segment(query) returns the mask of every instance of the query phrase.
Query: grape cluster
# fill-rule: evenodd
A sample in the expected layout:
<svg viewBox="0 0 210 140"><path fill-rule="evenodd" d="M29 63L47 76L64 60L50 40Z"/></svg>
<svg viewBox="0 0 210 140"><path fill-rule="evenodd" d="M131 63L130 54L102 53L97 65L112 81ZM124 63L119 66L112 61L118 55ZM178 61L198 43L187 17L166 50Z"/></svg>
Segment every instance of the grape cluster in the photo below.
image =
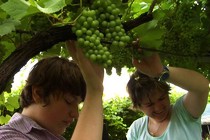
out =
<svg viewBox="0 0 210 140"><path fill-rule="evenodd" d="M119 16L120 10L116 4L109 0L103 1L105 0L97 0L92 3L92 8L83 10L82 14L78 19L72 31L75 32L79 46L83 49L87 57L93 61L104 66L106 69L108 74L111 74L111 70L114 66L120 76L121 68L131 63L131 55L129 49L125 47L131 41L130 37L126 33L123 27L122 22Z"/></svg>
<svg viewBox="0 0 210 140"><path fill-rule="evenodd" d="M97 19L95 10L91 10L87 9L85 10L83 10L82 14L79 18L76 24L77 25L73 27L73 32L75 32L79 46L84 50L86 56L92 60L93 61L104 65L104 67L106 67L112 63L111 60L112 57L107 47L102 45L101 43L101 39L105 36L98 30L99 22Z"/></svg>
<svg viewBox="0 0 210 140"><path fill-rule="evenodd" d="M96 10L96 11L100 26L99 24L99 27L101 32L105 35L104 38L105 41L111 42L111 46L125 47L128 42L130 41L130 37L126 35L125 31L121 22L121 20L119 16L120 12L120 9L113 3L109 0L105 1L101 0L98 0L93 3L93 8L98 10Z"/></svg>
<svg viewBox="0 0 210 140"><path fill-rule="evenodd" d="M192 68L196 66L197 65L197 61L195 57L192 57L192 55L196 55L198 52L201 45L201 39L203 35L202 27L200 21L199 15L200 13L196 11L197 10L199 5L196 5L192 2L186 2L178 4L175 11L169 16L165 16L165 17L162 22L163 26L165 27L166 31L163 37L163 44L162 46L164 51L175 53L179 53L179 56L173 56L169 57L171 58L170 64L180 66L182 67L187 66L188 68ZM182 63L180 63L180 58L182 61Z"/></svg>

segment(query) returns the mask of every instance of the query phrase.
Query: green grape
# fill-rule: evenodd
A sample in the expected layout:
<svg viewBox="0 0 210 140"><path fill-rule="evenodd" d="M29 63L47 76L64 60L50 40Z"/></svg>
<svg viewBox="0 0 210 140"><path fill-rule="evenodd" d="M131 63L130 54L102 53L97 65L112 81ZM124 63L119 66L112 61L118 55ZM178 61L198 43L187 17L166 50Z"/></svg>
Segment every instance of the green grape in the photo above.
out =
<svg viewBox="0 0 210 140"><path fill-rule="evenodd" d="M87 31L88 30L84 27L82 27L81 31L82 29L82 33L86 33Z"/></svg>
<svg viewBox="0 0 210 140"><path fill-rule="evenodd" d="M130 43L131 39L127 34L123 28L123 26L120 17L118 16L120 12L119 8L112 1L108 0L104 1L105 0L95 0L92 5L90 9L85 9L80 16L77 21L74 27L72 30L78 38L78 43L80 48L81 47L85 53L86 56L91 60L103 66L110 75L112 68L116 68L118 72L116 73L121 74L121 69L125 66L129 67L132 65L131 57L132 59L131 50L126 46Z"/></svg>
<svg viewBox="0 0 210 140"><path fill-rule="evenodd" d="M77 40L80 45L83 45L85 40L82 38L78 38Z"/></svg>
<svg viewBox="0 0 210 140"><path fill-rule="evenodd" d="M166 30L163 36L163 40L162 49L167 52L172 52L179 53L186 56L184 58L179 56L171 56L171 57L167 59L169 60L171 65L184 66L188 66L188 68L195 68L197 65L197 60L191 61L195 58L189 56L191 55L194 54L192 55L198 54L202 42L201 43L202 36L204 36L202 28L202 24L201 24L199 19L198 18L199 22L195 22L195 19L200 16L198 12L194 9L200 8L198 7L200 6L192 2L184 2L176 5L176 10L173 11L170 16L165 17L160 25L162 25ZM178 63L181 59L182 63Z"/></svg>
<svg viewBox="0 0 210 140"><path fill-rule="evenodd" d="M106 70L107 75L111 75L112 73L112 67L107 67Z"/></svg>
<svg viewBox="0 0 210 140"><path fill-rule="evenodd" d="M95 54L91 54L90 57L90 58L92 61L96 61L96 55Z"/></svg>
<svg viewBox="0 0 210 140"><path fill-rule="evenodd" d="M82 30L76 30L76 35L79 37L81 37L83 33L82 34Z"/></svg>
<svg viewBox="0 0 210 140"><path fill-rule="evenodd" d="M86 17L84 16L80 16L80 18L78 20L79 23L81 24L85 22L86 21Z"/></svg>

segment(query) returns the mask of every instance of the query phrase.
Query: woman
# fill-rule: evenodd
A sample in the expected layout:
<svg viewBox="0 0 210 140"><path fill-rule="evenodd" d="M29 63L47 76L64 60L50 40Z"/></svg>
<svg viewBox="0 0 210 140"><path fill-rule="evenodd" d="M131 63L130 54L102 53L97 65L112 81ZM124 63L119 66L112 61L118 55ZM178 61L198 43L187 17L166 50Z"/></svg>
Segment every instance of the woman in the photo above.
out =
<svg viewBox="0 0 210 140"><path fill-rule="evenodd" d="M201 140L201 116L204 110L207 103L208 94L209 90L209 81L201 74L197 72L190 70L182 68L170 67L166 67L162 65L159 55L155 52L153 55L144 58L140 61L134 59L133 63L137 70L131 77L127 85L127 89L130 97L135 108L143 112L145 116L134 121L130 127L127 134L127 139L130 140ZM165 82L168 82L180 87L188 91L188 93L179 98L174 105L170 105L169 94L170 86Z"/></svg>

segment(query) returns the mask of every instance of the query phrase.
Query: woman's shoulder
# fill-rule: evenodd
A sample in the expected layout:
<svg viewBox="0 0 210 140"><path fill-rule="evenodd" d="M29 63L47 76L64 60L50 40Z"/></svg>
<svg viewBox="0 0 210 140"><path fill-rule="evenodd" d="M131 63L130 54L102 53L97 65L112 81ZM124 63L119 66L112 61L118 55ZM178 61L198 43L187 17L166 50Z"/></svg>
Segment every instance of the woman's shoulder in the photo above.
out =
<svg viewBox="0 0 210 140"><path fill-rule="evenodd" d="M138 124L138 126L147 124L148 119L147 121L148 117L148 116L144 116L140 118L139 118L132 123L132 125L133 125L137 126Z"/></svg>

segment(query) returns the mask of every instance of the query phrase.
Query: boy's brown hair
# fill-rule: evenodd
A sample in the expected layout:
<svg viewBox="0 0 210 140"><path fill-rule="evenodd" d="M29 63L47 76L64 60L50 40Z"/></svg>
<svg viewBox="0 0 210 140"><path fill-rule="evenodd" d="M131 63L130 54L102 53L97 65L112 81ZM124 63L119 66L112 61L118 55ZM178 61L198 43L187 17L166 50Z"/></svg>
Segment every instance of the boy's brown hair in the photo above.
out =
<svg viewBox="0 0 210 140"><path fill-rule="evenodd" d="M42 98L45 105L49 104L49 99L50 95L52 95L56 97L60 97L67 93L72 95L75 96L79 96L84 100L86 92L86 86L85 81L79 68L75 62L73 61L69 61L68 59L59 57L58 56L54 56L52 57L44 58L34 65L27 78L25 87L22 91L20 98L20 104L22 108L27 107L33 103L34 103L34 101L32 95L32 86L40 87L41 91L39 96Z"/></svg>

